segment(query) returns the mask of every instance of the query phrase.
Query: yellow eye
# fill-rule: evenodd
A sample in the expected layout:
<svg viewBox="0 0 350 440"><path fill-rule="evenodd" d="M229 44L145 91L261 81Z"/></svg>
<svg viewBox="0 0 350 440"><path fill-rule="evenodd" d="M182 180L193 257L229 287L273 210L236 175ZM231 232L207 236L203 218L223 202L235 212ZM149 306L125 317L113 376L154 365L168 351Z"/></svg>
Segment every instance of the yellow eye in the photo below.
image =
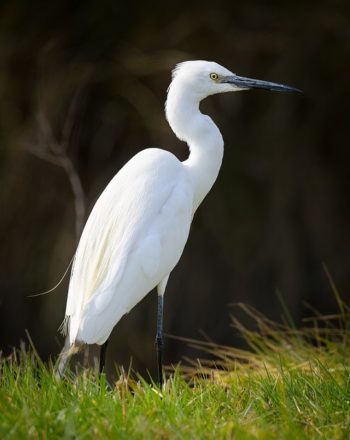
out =
<svg viewBox="0 0 350 440"><path fill-rule="evenodd" d="M211 79L215 81L218 79L218 74L216 73L211 73L210 76Z"/></svg>

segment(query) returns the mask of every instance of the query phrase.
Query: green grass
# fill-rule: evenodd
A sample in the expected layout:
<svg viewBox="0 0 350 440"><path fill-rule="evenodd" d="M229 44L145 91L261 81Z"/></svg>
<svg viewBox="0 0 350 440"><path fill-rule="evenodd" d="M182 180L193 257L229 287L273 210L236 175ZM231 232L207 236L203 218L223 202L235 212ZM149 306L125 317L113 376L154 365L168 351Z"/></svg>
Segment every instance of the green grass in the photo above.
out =
<svg viewBox="0 0 350 440"><path fill-rule="evenodd" d="M108 385L104 376L98 380L92 372L84 370L61 381L55 379L52 366L43 365L33 352L17 351L11 357L1 360L0 393L0 439L54 439L58 438L101 439L256 439L311 439L315 438L334 439L350 439L350 414L349 327L346 322L350 311L343 305L341 317L319 317L310 321L308 327L298 330L291 324L285 327L272 323L245 306L245 311L254 319L255 331L246 330L240 323L233 321L251 348L243 350L206 343L190 342L201 348L215 357L216 362L202 360L172 372L163 390L141 379L124 375L113 385Z"/></svg>

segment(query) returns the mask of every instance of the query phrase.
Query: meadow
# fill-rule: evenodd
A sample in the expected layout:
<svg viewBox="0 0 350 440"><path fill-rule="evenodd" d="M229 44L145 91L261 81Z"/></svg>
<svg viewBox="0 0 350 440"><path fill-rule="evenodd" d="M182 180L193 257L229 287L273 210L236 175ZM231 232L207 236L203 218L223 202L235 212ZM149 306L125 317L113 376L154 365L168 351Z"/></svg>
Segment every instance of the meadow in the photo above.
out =
<svg viewBox="0 0 350 440"><path fill-rule="evenodd" d="M53 362L43 364L33 347L14 350L12 355L1 359L0 394L0 439L9 439L193 439L350 439L350 433L349 308L339 301L340 315L321 316L316 313L299 329L286 317L286 324L275 324L247 306L240 306L255 324L249 330L233 318L232 325L246 341L246 349L221 346L211 342L187 341L203 351L203 359L187 360L174 368L168 368L166 382L162 390L148 378L143 378L132 372L116 371L116 380L111 383L104 374L100 377L92 369L82 368L68 371L64 379L56 380Z"/></svg>

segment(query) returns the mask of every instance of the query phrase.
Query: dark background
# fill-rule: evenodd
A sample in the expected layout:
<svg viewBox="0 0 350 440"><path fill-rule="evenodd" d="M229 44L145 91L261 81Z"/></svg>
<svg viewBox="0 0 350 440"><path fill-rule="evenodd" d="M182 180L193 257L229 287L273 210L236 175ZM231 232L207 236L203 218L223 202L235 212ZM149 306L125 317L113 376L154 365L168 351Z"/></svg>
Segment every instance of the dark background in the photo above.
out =
<svg viewBox="0 0 350 440"><path fill-rule="evenodd" d="M0 3L0 240L0 348L7 354L25 338L25 328L29 332L39 353L44 359L58 352L63 342L57 331L64 315L68 279L52 294L35 298L27 297L51 287L57 283L72 257L85 208L87 213L107 183L129 158L147 146L160 146L172 151L181 159L187 158L187 147L176 139L164 118L163 108L171 70L177 62L189 59L204 59L216 61L238 74L293 85L306 91L304 96L254 91L211 97L201 106L219 125L225 140L225 157L218 181L197 213L183 257L171 276L166 293L165 330L169 334L202 339L202 332L219 343L238 344L239 340L230 326L230 304L244 301L273 319L281 319L281 308L275 292L279 288L297 324L306 315L305 302L325 313L336 312L336 304L322 265L326 264L345 300L350 282L349 263L350 234L349 187L349 141L350 5L349 1L269 2L252 1L176 2L171 3L102 1L68 2L28 2L16 0ZM117 325L109 349L109 361L128 366L131 355L137 371L154 370L154 346L156 295L152 293ZM196 354L183 342L167 340L166 363Z"/></svg>

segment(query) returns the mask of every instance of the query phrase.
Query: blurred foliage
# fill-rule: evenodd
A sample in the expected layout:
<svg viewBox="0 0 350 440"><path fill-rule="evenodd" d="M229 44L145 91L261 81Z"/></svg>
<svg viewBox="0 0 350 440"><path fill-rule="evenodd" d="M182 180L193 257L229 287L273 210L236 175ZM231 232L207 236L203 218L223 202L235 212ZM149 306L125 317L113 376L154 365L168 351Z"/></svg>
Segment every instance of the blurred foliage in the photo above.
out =
<svg viewBox="0 0 350 440"><path fill-rule="evenodd" d="M246 301L273 319L278 319L278 301L273 291L280 289L293 316L301 319L304 300L324 312L331 312L335 307L322 266L324 261L343 292L349 285L349 148L348 144L350 47L349 3L345 1L271 2L177 2L167 7L163 4L107 1L63 2L27 2L15 0L0 3L0 207L1 254L0 275L0 345L6 353L24 337L24 328L28 329L42 356L57 352L62 342L57 340L57 329L64 315L67 280L52 294L35 298L27 296L52 287L58 281L74 253L77 223L72 185L61 158L68 160L85 193L81 200L88 212L107 183L129 158L146 146L160 146L170 150L183 160L188 150L172 133L164 117L163 108L171 70L176 63L188 59L215 60L239 74L293 85L306 91L303 97L263 92L253 92L211 97L201 107L212 116L222 131L226 146L223 166L217 183L197 214L185 253L170 279L166 297L165 324L168 333L197 338L199 328L220 343L230 343L228 303ZM109 360L127 364L131 354L134 358L134 367L154 367L155 295L150 295L117 325L109 351L116 353ZM167 362L176 361L184 354L193 354L190 348L171 340L167 345Z"/></svg>

